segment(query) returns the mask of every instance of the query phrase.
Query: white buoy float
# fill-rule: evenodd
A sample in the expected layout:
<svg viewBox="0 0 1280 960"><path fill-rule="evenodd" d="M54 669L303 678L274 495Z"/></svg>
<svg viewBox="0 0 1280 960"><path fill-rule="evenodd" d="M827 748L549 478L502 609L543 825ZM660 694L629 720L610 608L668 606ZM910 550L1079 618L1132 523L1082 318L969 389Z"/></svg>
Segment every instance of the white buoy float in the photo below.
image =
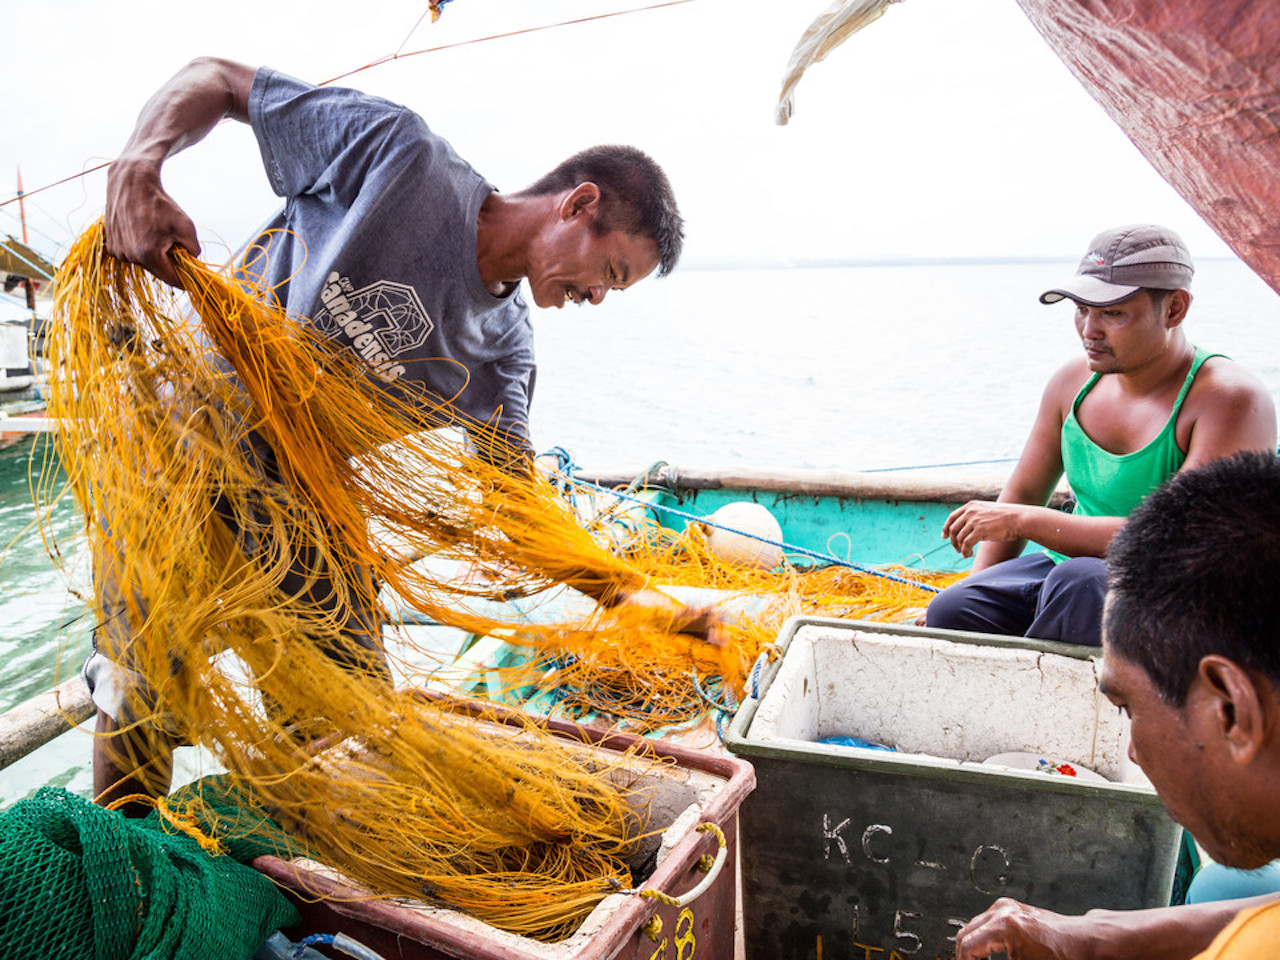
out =
<svg viewBox="0 0 1280 960"><path fill-rule="evenodd" d="M783 555L781 546L782 534L780 524L770 511L762 505L751 501L735 501L723 505L707 518L702 525L709 549L715 557L726 563L772 569L781 562ZM754 537L766 538L774 543L767 543Z"/></svg>

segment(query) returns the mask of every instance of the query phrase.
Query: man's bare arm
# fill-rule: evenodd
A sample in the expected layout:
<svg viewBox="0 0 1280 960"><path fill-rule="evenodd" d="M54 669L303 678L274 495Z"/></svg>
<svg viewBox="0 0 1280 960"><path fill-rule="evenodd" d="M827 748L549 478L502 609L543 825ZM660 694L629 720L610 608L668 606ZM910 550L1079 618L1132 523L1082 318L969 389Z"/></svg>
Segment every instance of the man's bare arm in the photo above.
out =
<svg viewBox="0 0 1280 960"><path fill-rule="evenodd" d="M1029 537L1002 524L1001 517L1012 517L1014 511L1006 505L1032 506L1043 509L1062 474L1060 435L1064 412L1087 375L1083 362L1074 361L1060 368L1046 385L1035 420L1019 460L995 503L984 501L972 501L952 513L944 524L942 535L950 539L954 547L966 557L978 551L973 567L974 572L1019 555ZM973 525L980 517L990 520L976 529Z"/></svg>
<svg viewBox="0 0 1280 960"><path fill-rule="evenodd" d="M999 561L990 558L1008 559L998 547L1015 545L1019 552L1028 539L1068 556L1104 556L1111 539L1123 524L1125 518L1076 516L1053 508L1017 503L971 501L950 516L944 529L958 552L967 557L980 542L979 560L986 560L983 567ZM982 569L975 560L975 570Z"/></svg>
<svg viewBox="0 0 1280 960"><path fill-rule="evenodd" d="M1026 905L1010 899L1001 899L963 928L956 937L956 960L981 960L1003 951L1013 960L1188 960L1205 949L1239 911L1276 900L1275 894L1245 899L1130 911L1092 910L1082 916L1066 916Z"/></svg>
<svg viewBox="0 0 1280 960"><path fill-rule="evenodd" d="M161 167L167 158L202 139L224 116L247 122L249 92L256 68L214 58L202 58L192 61L161 88L144 106L130 139L109 170L105 215L107 252L140 265L174 286L179 282L167 254L176 245L198 255L200 248L193 222L161 185Z"/></svg>
<svg viewBox="0 0 1280 960"><path fill-rule="evenodd" d="M1124 517L1078 517L1041 506L1045 501L1038 498L1043 477L1030 468L1023 476L1024 466L1044 461L1046 449L1034 430L1023 457L997 502L972 501L952 514L943 530L958 551L967 557L976 549L975 571L1018 554L1029 539L1068 556L1105 556L1111 539L1124 523ZM1192 421L1185 470L1241 450L1276 450L1276 412L1269 393L1257 378L1233 363L1223 362L1203 370L1185 409ZM1060 417L1052 438L1057 443L1061 426Z"/></svg>

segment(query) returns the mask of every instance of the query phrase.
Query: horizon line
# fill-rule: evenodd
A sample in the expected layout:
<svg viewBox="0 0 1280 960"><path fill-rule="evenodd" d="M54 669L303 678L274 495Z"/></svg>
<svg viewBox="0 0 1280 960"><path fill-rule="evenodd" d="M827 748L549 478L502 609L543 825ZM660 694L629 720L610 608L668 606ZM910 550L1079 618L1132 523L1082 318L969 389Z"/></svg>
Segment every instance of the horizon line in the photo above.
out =
<svg viewBox="0 0 1280 960"><path fill-rule="evenodd" d="M1078 255L1045 255L922 256L854 257L761 257L695 256L681 262L681 268L691 270L744 269L771 269L861 267L1036 264L1043 263L1077 263ZM1198 262L1237 260L1233 256L1214 255L1196 258Z"/></svg>

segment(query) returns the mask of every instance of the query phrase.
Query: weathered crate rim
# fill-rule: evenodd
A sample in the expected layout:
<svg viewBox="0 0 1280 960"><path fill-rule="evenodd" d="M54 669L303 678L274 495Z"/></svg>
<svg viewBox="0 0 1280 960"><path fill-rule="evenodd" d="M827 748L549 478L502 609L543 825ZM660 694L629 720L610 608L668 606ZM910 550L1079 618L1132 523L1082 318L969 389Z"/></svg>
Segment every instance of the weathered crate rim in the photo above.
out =
<svg viewBox="0 0 1280 960"><path fill-rule="evenodd" d="M749 689L725 736L725 746L734 754L748 760L757 757L907 776L928 772L929 777L960 783L990 784L997 780L1036 791L1100 797L1121 794L1139 803L1163 807L1153 788L1145 785L1116 782L1084 781L974 763L962 763L916 754L895 754L880 750L796 740L786 742L750 740L749 732L757 711L798 631L807 626L853 629L865 632L923 637L960 645L1025 649L1081 660L1098 660L1101 652L1096 647L972 632L940 630L905 624L889 624L877 621L801 616L793 616L784 622L776 644L781 654L762 669L758 682L758 697Z"/></svg>

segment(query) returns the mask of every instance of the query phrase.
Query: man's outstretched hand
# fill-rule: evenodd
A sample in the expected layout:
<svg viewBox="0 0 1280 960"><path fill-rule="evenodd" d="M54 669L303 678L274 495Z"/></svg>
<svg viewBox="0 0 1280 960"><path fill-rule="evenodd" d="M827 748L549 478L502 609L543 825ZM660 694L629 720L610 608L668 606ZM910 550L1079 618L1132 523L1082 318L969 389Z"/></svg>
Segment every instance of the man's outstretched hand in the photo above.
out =
<svg viewBox="0 0 1280 960"><path fill-rule="evenodd" d="M1100 924L1084 917L1060 915L1007 898L1002 898L962 928L956 938L956 960L983 960L1001 951L1011 960L1089 960L1096 957L1093 934Z"/></svg>
<svg viewBox="0 0 1280 960"><path fill-rule="evenodd" d="M643 589L624 594L613 606L617 608L642 608L652 611L656 618L666 618L671 632L688 634L714 646L723 646L726 640L723 612L715 605L694 606L682 603L654 589Z"/></svg>

